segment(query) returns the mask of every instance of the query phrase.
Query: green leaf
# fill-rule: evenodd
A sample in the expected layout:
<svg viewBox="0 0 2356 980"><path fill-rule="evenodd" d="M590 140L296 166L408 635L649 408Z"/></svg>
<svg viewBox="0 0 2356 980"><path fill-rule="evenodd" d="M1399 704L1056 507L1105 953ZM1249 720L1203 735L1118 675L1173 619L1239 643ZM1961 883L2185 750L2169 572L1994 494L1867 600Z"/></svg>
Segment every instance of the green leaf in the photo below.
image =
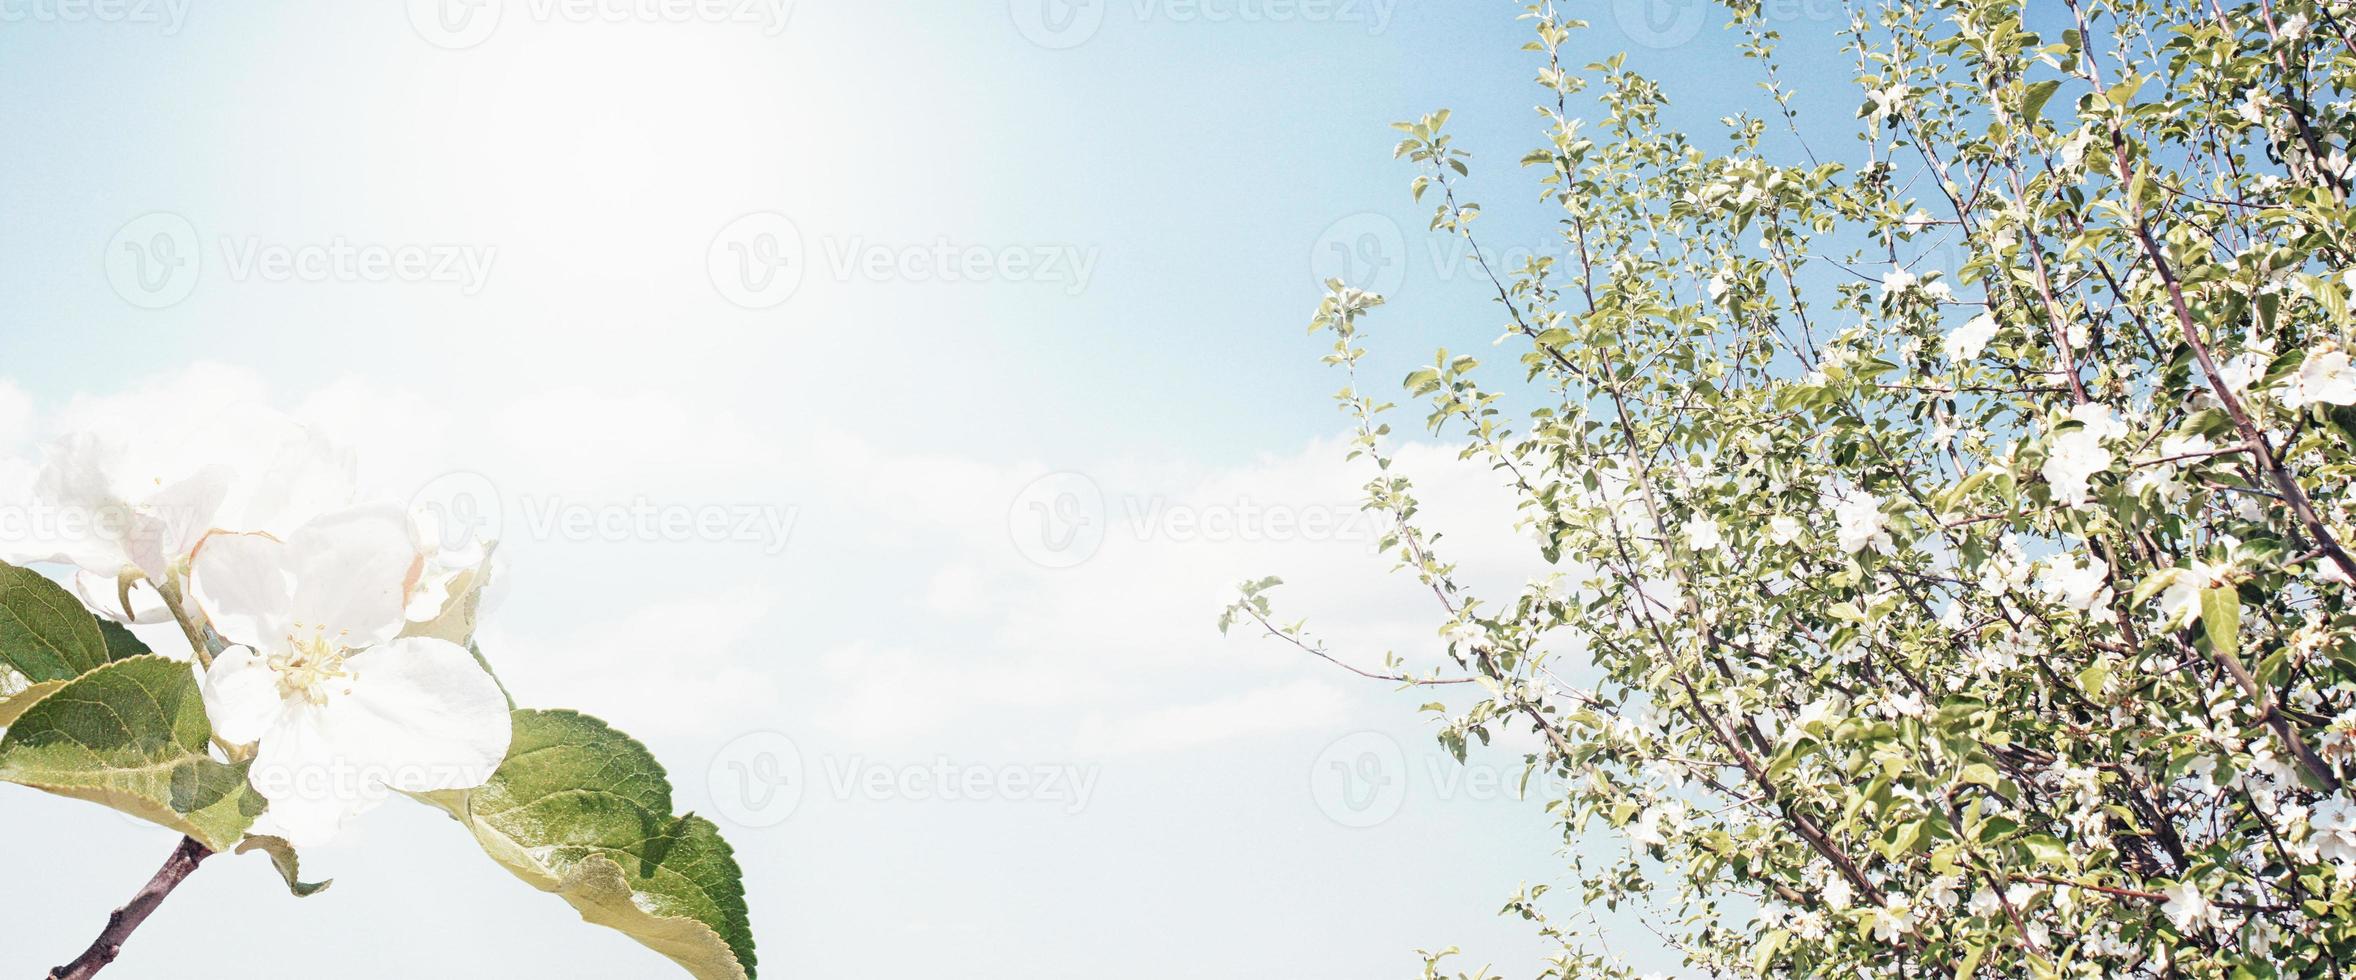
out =
<svg viewBox="0 0 2356 980"><path fill-rule="evenodd" d="M16 719L47 695L66 685L69 681L45 681L30 686L12 695L0 697L0 729L12 724Z"/></svg>
<svg viewBox="0 0 2356 980"><path fill-rule="evenodd" d="M109 660L119 660L148 655L153 651L126 627L110 620L98 619L98 624L108 652Z"/></svg>
<svg viewBox="0 0 2356 980"><path fill-rule="evenodd" d="M1954 976L1959 977L1973 977L1976 973L1977 967L1986 950L1985 945L1973 944L1968 949L1965 955L1958 963Z"/></svg>
<svg viewBox="0 0 2356 980"><path fill-rule="evenodd" d="M2028 88L2023 107L2023 121L2032 124L2039 118L2046 103L2061 85L2059 81L2050 79L2031 84Z"/></svg>
<svg viewBox="0 0 2356 980"><path fill-rule="evenodd" d="M2111 658L2104 657L2078 673L2075 679L2081 692L2089 699L2097 702L2101 701L2104 690L2113 673Z"/></svg>
<svg viewBox="0 0 2356 980"><path fill-rule="evenodd" d="M236 847L235 853L242 854L258 850L266 853L292 893L297 897L307 897L325 890L333 884L332 880L313 883L301 882L299 875L299 858L292 844L284 839L276 836L259 835L248 837Z"/></svg>
<svg viewBox="0 0 2356 980"><path fill-rule="evenodd" d="M118 656L98 618L86 610L78 599L54 581L28 569L0 563L0 667L10 668L31 683L72 680ZM118 627L122 637L135 646L138 642Z"/></svg>
<svg viewBox="0 0 2356 980"><path fill-rule="evenodd" d="M2202 589L2201 604L2203 625L2213 651L2221 656L2239 656L2240 606L2238 592L2232 585Z"/></svg>
<svg viewBox="0 0 2356 980"><path fill-rule="evenodd" d="M1964 767L1958 778L1958 784L1978 784L1993 790L2001 790L2002 779L1999 773L1987 763L1975 762Z"/></svg>
<svg viewBox="0 0 2356 980"><path fill-rule="evenodd" d="M2041 865L2052 866L2067 866L2069 862L2069 849L2059 838L2040 833L2025 836L2021 842L2026 848L2033 859Z"/></svg>
<svg viewBox="0 0 2356 980"><path fill-rule="evenodd" d="M641 744L592 717L569 711L517 710L510 754L490 782L476 789L425 794L419 798L444 809L469 828L486 852L519 878L572 904L588 922L617 929L677 962L699 980L754 977L756 960L739 866L712 822L693 815L673 816L666 773Z"/></svg>
<svg viewBox="0 0 2356 980"><path fill-rule="evenodd" d="M158 655L111 662L63 685L24 711L0 741L0 779L102 804L179 831L218 852L232 847L265 807L265 801L247 785L246 763L224 764L208 754L212 735L190 665Z"/></svg>

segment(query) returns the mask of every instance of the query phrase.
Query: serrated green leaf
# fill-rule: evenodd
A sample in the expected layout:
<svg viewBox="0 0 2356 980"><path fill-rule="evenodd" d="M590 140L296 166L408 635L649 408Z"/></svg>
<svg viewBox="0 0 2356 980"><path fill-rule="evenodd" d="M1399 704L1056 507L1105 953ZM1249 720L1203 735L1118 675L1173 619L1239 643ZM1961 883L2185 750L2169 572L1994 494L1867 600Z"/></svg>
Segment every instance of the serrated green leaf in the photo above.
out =
<svg viewBox="0 0 2356 980"><path fill-rule="evenodd" d="M72 680L116 657L98 618L86 610L79 600L63 587L30 569L0 563L0 665L12 669L30 682Z"/></svg>
<svg viewBox="0 0 2356 980"><path fill-rule="evenodd" d="M519 878L572 904L588 922L617 929L678 963L699 980L752 979L756 961L739 866L712 822L693 815L672 816L670 788L664 770L641 744L592 717L569 711L517 710L509 756L491 782L477 789L426 794L419 798L444 809L469 828L487 853Z"/></svg>
<svg viewBox="0 0 2356 980"><path fill-rule="evenodd" d="M0 741L0 779L102 804L186 834L217 852L235 845L266 803L246 782L247 763L225 764L208 755L212 734L190 666L162 656L144 656L105 664L63 685L24 711Z"/></svg>
<svg viewBox="0 0 2356 980"><path fill-rule="evenodd" d="M0 698L0 729L12 724L16 719L49 694L66 685L69 681L46 681L31 685L15 694Z"/></svg>

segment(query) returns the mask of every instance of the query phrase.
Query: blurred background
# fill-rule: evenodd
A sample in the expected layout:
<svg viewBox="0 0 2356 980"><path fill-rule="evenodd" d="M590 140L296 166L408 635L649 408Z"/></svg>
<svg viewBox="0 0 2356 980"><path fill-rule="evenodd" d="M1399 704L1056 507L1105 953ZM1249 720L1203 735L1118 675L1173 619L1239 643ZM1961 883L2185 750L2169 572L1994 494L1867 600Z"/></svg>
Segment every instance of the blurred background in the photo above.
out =
<svg viewBox="0 0 2356 980"><path fill-rule="evenodd" d="M1442 614L1376 550L1319 338L1303 332L1328 276L1384 292L1367 387L1379 392L1442 345L1495 361L1495 381L1519 375L1463 246L1427 237L1388 123L1451 106L1497 252L1557 251L1534 181L1512 164L1542 137L1519 3L1452 0L388 0L337 4L4 0L0 30L0 454L32 462L48 438L79 425L256 401L294 413L355 446L373 495L450 507L504 542L481 645L521 704L588 710L651 744L688 808L718 820L742 861L765 976L1358 977L1415 975L1417 947L1464 946L1463 965L1532 974L1544 949L1525 924L1493 914L1524 882L1550 882L1564 841L1537 801L1519 799L1523 744L1508 738L1459 765L1436 747L1416 706L1434 696L1353 677L1249 631L1213 628L1237 581L1281 574L1280 604L1367 668L1389 650L1431 664ZM258 856L209 863L137 936L110 977L666 976L667 962L505 875L438 812L396 801L305 862L335 889L297 901ZM12 857L0 975L31 976L73 955L172 848L173 835L80 803L0 786L0 836ZM1680 125L1765 106L1703 3L1614 0L1573 48L1674 78ZM1404 460L1474 587L1509 588L1544 570L1491 477L1400 413ZM1831 56L1799 62L1804 105L1845 119L1854 102ZM1837 5L1794 1L1770 15L1829 52ZM1640 967L1674 967L1625 913L1623 954Z"/></svg>

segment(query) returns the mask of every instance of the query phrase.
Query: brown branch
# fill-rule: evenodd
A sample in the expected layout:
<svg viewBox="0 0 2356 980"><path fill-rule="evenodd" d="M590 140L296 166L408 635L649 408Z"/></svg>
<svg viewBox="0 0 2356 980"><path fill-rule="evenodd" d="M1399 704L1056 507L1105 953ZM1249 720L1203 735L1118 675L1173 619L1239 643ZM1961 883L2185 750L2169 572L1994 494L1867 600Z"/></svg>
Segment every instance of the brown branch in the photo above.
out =
<svg viewBox="0 0 2356 980"><path fill-rule="evenodd" d="M184 837L156 874L123 906L110 913L106 926L82 954L69 963L51 970L46 980L86 980L114 961L131 935L181 882L214 852L192 838Z"/></svg>
<svg viewBox="0 0 2356 980"><path fill-rule="evenodd" d="M1273 625L1255 609L1246 607L1245 612L1265 629L1269 635L1285 641L1303 651L1359 676L1371 679L1397 682L1408 685L1426 686L1471 683L1475 678L1419 678L1401 674L1386 674L1367 671L1334 657L1319 646L1311 645L1298 637Z"/></svg>

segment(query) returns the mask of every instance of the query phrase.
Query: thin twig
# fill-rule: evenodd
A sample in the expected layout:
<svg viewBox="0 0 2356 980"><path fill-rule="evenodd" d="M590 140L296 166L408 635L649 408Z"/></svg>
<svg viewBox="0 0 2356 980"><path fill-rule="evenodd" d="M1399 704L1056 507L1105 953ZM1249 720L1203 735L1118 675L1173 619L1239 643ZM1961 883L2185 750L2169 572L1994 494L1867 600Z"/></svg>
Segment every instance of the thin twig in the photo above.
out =
<svg viewBox="0 0 2356 980"><path fill-rule="evenodd" d="M114 961L130 936L180 883L214 852L192 838L183 837L178 846L151 879L127 903L110 914L106 925L99 935L82 954L67 964L50 971L47 980L86 980Z"/></svg>

